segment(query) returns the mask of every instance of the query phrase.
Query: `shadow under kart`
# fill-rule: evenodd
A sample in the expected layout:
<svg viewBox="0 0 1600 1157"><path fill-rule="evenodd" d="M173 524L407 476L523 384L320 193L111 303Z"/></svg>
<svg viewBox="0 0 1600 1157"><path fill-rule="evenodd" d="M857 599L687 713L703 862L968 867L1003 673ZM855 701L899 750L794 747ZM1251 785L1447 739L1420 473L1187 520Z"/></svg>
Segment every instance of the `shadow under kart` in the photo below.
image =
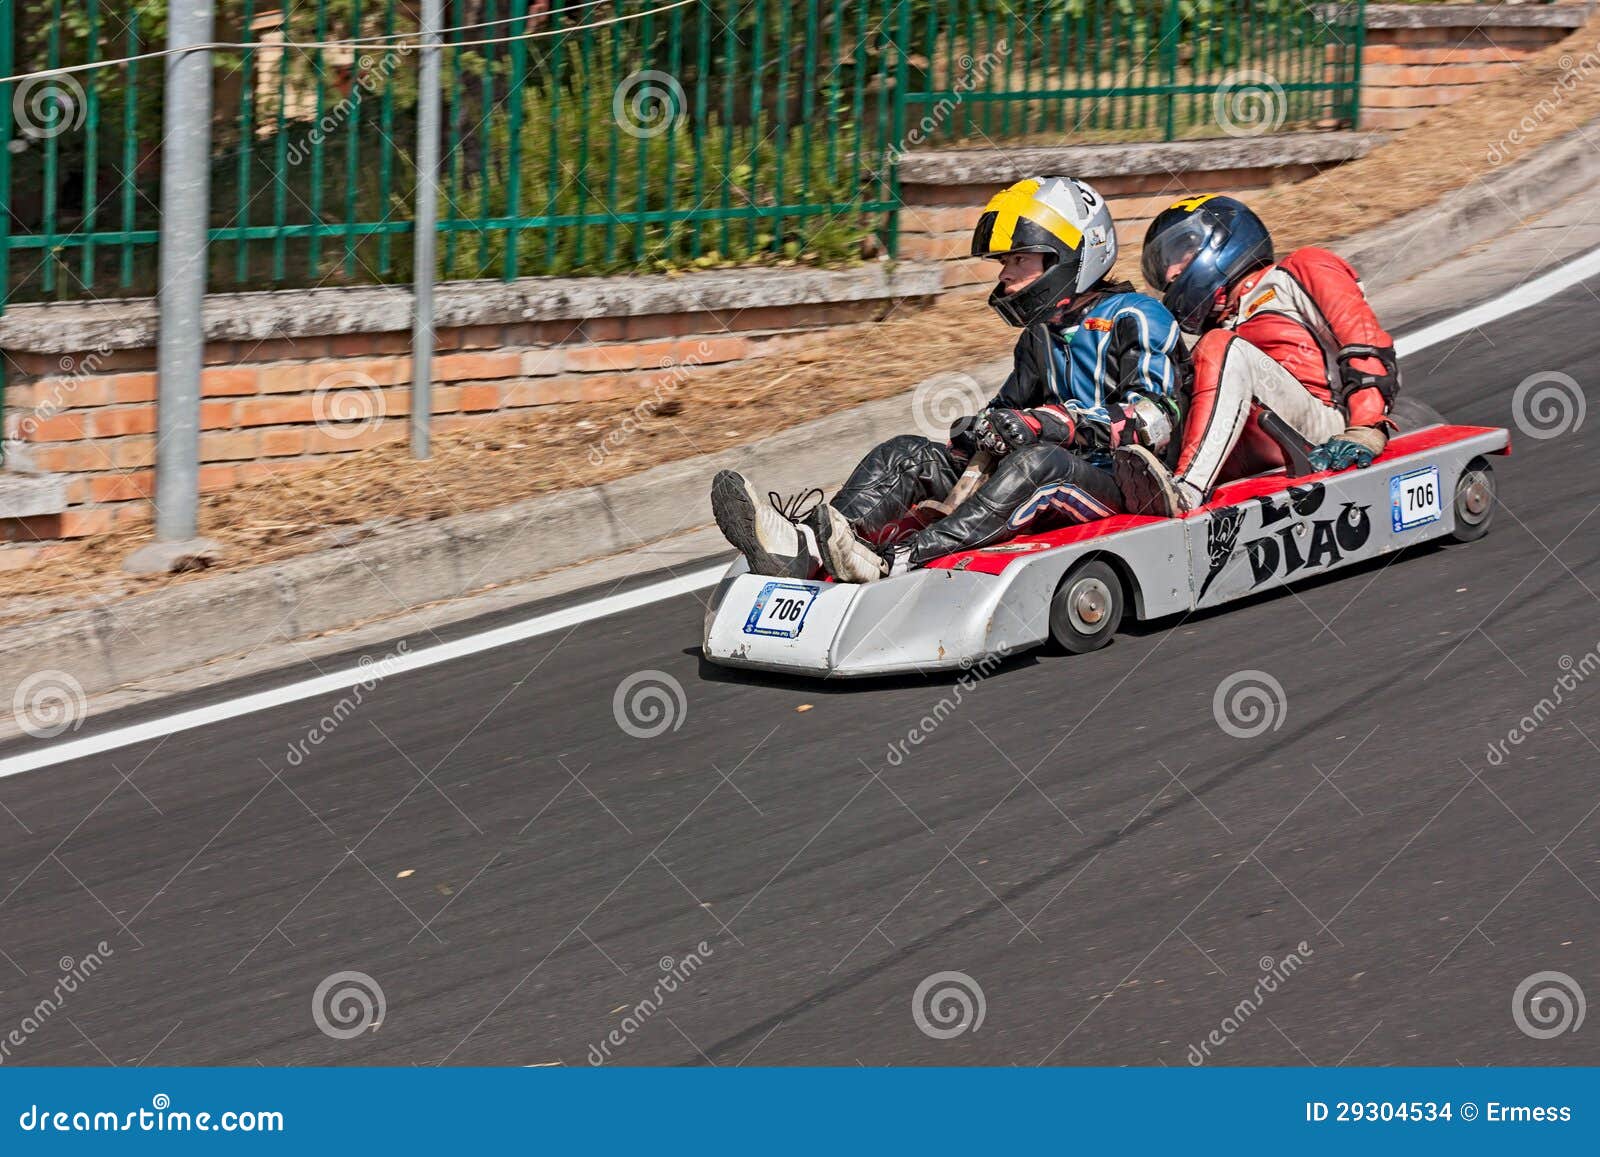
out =
<svg viewBox="0 0 1600 1157"><path fill-rule="evenodd" d="M863 585L771 578L749 574L743 558L732 564L711 595L705 620L703 657L717 664L820 677L855 677L970 667L1053 641L1068 652L1083 653L1107 645L1128 612L1141 621L1216 606L1437 538L1468 542L1487 534L1495 507L1495 481L1487 456L1511 452L1506 429L1440 423L1396 435L1371 466L1334 473L1272 472L1223 485L1209 504L1179 520L1127 514L948 555L908 574ZM1290 454L1306 470L1303 454Z"/></svg>

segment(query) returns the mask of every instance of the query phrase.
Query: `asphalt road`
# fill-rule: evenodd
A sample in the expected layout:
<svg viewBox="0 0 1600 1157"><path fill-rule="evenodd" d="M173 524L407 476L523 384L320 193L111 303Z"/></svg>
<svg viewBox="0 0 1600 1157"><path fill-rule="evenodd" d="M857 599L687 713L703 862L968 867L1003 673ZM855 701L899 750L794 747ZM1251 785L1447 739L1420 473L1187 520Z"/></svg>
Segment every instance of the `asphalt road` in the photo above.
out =
<svg viewBox="0 0 1600 1157"><path fill-rule="evenodd" d="M356 705L331 696L0 781L0 1041L8 1064L577 1064L601 1054L624 1064L1187 1064L1202 1043L1218 1064L1600 1064L1600 1024L1540 1040L1518 1028L1513 993L1532 974L1557 970L1600 999L1600 549L1595 432L1600 429L1600 298L1583 286L1537 308L1408 360L1407 387L1461 422L1510 425L1512 387L1535 371L1563 371L1585 385L1589 417L1579 429L1545 440L1515 434L1515 456L1496 461L1505 505L1486 541L1427 549L1208 615L1140 627L1087 658L1019 658L967 689L942 679L834 686L732 676L699 663L700 603L685 597L379 684ZM1218 681L1239 670L1268 671L1286 690L1282 725L1248 740L1224 734L1212 712ZM382 1021L348 1040L320 1031L312 1010L319 983L346 970L368 974L383 991ZM922 1032L912 1011L918 985L939 972L962 972L982 994L983 1023L946 1040ZM684 688L674 727L651 739L626 735L612 708L619 684L644 670L664 672ZM1591 673L1494 765L1486 752L1550 693L1569 661ZM98 970L39 1015L63 968L93 955ZM889 749L936 709L941 718L901 761ZM282 675L189 697L202 702L287 678Z"/></svg>

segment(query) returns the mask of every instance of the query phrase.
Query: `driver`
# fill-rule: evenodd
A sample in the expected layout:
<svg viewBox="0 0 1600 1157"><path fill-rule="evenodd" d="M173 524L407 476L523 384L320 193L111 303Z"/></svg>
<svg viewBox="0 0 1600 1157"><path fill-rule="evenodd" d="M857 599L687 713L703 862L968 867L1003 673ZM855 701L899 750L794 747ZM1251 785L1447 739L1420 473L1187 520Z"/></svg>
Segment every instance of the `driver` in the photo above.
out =
<svg viewBox="0 0 1600 1157"><path fill-rule="evenodd" d="M1180 200L1153 219L1144 242L1142 273L1186 331L1203 335L1193 349L1194 379L1176 461L1172 468L1141 446L1119 447L1113 465L1127 511L1178 516L1204 505L1220 478L1240 476L1283 465L1282 452L1255 420L1264 405L1313 446L1310 461L1319 471L1369 465L1387 444L1390 408L1401 385L1393 343L1367 303L1355 270L1336 254L1320 248L1302 248L1275 262L1271 238L1263 222L1245 204L1227 196L1207 195Z"/></svg>
<svg viewBox="0 0 1600 1157"><path fill-rule="evenodd" d="M843 582L866 582L901 573L947 554L1055 525L1093 521L1121 511L1119 491L1110 468L1112 449L1137 443L1160 455L1168 449L1178 417L1177 401L1189 371L1187 351L1175 320L1157 301L1109 278L1118 248L1106 203L1089 184L1069 177L1045 176L1019 181L989 200L974 231L971 253L1002 265L988 304L1008 323L1021 329L1012 372L983 412L956 421L945 445L917 435L899 435L869 451L831 502L765 500L738 472L719 471L710 498L718 526L758 575L810 578L820 570ZM926 526L915 506L923 500L944 498L979 448L998 460L988 481L949 515Z"/></svg>

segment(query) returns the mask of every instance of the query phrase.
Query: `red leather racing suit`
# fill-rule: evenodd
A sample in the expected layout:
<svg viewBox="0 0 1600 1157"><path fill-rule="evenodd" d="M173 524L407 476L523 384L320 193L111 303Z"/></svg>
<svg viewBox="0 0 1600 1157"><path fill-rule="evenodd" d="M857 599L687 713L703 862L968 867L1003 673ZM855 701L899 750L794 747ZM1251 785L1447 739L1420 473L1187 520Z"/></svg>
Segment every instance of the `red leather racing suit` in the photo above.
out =
<svg viewBox="0 0 1600 1157"><path fill-rule="evenodd" d="M1266 405L1314 446L1347 433L1380 451L1385 441L1386 412L1399 386L1392 341L1367 303L1355 270L1336 254L1320 248L1303 248L1243 279L1230 295L1230 312L1220 327L1204 334L1193 350L1195 377L1174 477L1203 502L1218 481L1284 465L1282 453L1256 422L1259 406Z"/></svg>

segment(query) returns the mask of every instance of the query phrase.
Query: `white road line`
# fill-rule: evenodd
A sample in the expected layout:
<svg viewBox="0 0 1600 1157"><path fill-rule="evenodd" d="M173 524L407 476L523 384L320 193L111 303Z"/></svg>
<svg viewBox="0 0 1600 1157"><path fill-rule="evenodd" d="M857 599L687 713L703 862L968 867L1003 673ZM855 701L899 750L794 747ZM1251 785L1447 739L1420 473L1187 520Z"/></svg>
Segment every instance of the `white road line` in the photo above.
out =
<svg viewBox="0 0 1600 1157"><path fill-rule="evenodd" d="M0 778L77 759L368 683L373 679L377 667L356 665L282 686L37 749L0 760ZM382 662L385 679L558 631L590 621L687 594L713 585L726 569L725 564L699 569L673 579L660 581L438 645L400 655L388 654Z"/></svg>
<svg viewBox="0 0 1600 1157"><path fill-rule="evenodd" d="M372 669L356 666L287 685L45 747L0 760L0 779L58 764L357 686L372 679ZM440 664L714 586L726 567L719 565L698 570L677 578L649 584L625 593L605 597L390 659L386 664L389 677ZM1468 309L1396 340L1397 354L1405 356L1540 303L1600 273L1599 248L1486 303Z"/></svg>
<svg viewBox="0 0 1600 1157"><path fill-rule="evenodd" d="M1544 301L1600 273L1600 249L1595 249L1492 300L1463 311L1396 339L1396 352L1401 356L1416 352L1492 321L1498 320Z"/></svg>

